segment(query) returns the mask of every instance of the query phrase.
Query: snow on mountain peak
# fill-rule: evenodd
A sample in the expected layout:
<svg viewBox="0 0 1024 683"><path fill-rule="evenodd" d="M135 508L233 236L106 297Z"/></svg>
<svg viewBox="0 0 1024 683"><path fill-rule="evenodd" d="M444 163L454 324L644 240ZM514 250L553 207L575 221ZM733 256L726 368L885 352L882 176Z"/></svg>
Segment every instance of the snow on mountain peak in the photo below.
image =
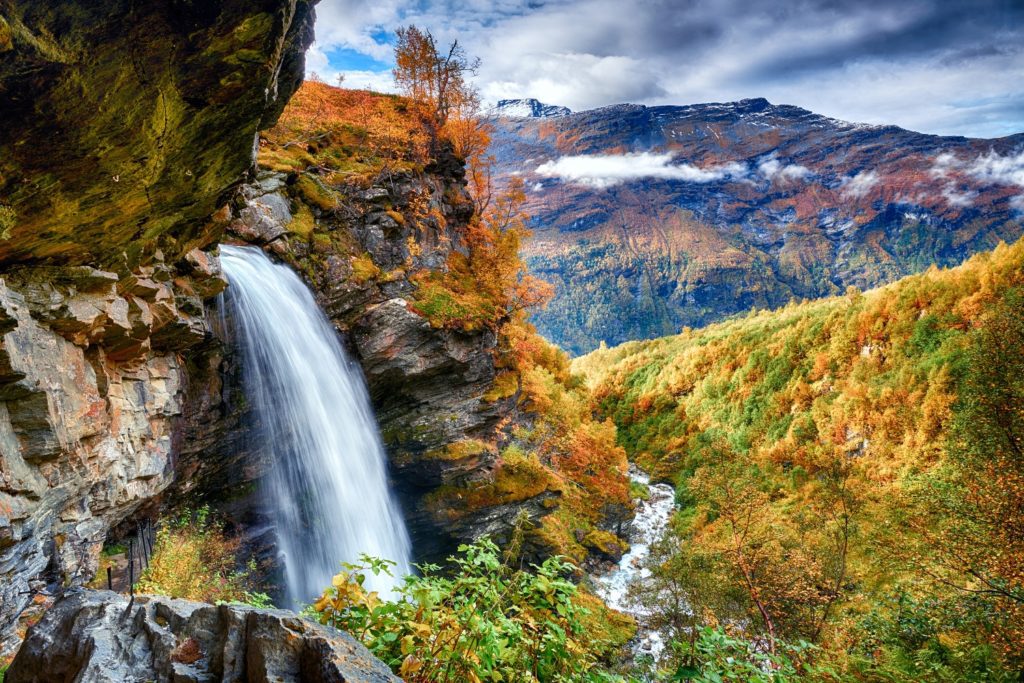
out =
<svg viewBox="0 0 1024 683"><path fill-rule="evenodd" d="M567 115L572 113L570 109L560 106L545 104L533 98L509 99L500 100L490 112L492 116L508 118L543 118Z"/></svg>

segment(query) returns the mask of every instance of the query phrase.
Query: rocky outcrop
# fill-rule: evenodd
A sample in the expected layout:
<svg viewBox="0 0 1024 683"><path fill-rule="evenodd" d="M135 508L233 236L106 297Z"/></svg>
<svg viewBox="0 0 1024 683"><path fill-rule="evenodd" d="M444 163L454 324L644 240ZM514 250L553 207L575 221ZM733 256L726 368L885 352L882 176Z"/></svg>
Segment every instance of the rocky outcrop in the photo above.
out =
<svg viewBox="0 0 1024 683"><path fill-rule="evenodd" d="M210 346L209 303L225 286L215 254L209 251L233 217L223 204L253 164L257 129L272 124L302 76L302 55L312 38L312 2L305 0L232 1L213 4L182 1L89 3L72 0L45 3L0 0L0 249L0 565L0 654L10 647L19 612L46 591L92 579L100 549L110 529L154 502L175 477L174 455L182 440L181 422L190 367L208 362L204 351Z"/></svg>
<svg viewBox="0 0 1024 683"><path fill-rule="evenodd" d="M466 332L435 327L414 308L416 271L444 269L451 251L464 248L463 239L472 210L460 161L430 165L424 172L394 173L369 186L355 185L340 189L346 200L330 211L307 201L297 174L263 173L237 195L227 239L258 244L302 273L362 367L392 465L393 481L402 500L418 558L442 559L460 543L490 531L508 532L524 510L534 519L547 511L535 500L481 514L479 525L468 519L455 523L433 513L423 498L440 486L490 478L496 460L502 427L515 417L513 399L484 400L497 375L494 358L496 335L489 329ZM245 402L238 390L237 373L229 346L217 349L205 366L192 375L195 386L217 389L192 393L186 403L187 437L183 440L175 493L213 502L253 535L253 549L267 557L271 551L264 537L264 521L251 495L270 462L246 438ZM309 232L299 232L295 216L314 214ZM486 442L492 447L452 450L452 444Z"/></svg>
<svg viewBox="0 0 1024 683"><path fill-rule="evenodd" d="M219 228L207 221L252 163L257 130L272 124L302 77L304 52L312 40L313 4L310 0L255 0L144 2L117 0L110 2L5 0L0 3L0 110L5 114L0 133L0 203L7 208L0 246L0 263L40 261L93 265L120 271L148 261L159 248L172 263L192 249L215 241Z"/></svg>
<svg viewBox="0 0 1024 683"><path fill-rule="evenodd" d="M148 681L182 683L307 681L311 683L400 683L390 670L351 636L281 610L266 610L233 605L214 605L141 595L133 599L107 591L72 591L56 603L31 630L4 679L10 683L40 683L58 680L73 680L85 683L119 683Z"/></svg>
<svg viewBox="0 0 1024 683"><path fill-rule="evenodd" d="M191 273L155 267L141 269L132 277L119 280L116 274L85 267L20 269L0 280L0 308L6 332L0 345L0 624L0 635L9 636L18 614L44 586L73 585L91 579L96 572L98 555L110 529L159 494L173 478L172 449L177 418L181 413L183 369L179 354L202 341L209 332L202 314L204 298L225 287L214 260L199 251L181 265Z"/></svg>

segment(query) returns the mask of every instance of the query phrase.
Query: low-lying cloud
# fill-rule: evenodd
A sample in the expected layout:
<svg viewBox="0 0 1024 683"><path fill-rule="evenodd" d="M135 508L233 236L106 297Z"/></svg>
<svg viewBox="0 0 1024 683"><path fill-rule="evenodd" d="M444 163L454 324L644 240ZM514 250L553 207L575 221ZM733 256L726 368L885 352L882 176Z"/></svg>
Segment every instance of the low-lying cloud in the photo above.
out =
<svg viewBox="0 0 1024 683"><path fill-rule="evenodd" d="M814 173L808 168L798 164L785 164L779 160L773 154L761 160L758 164L758 170L767 180L788 183L806 179Z"/></svg>
<svg viewBox="0 0 1024 683"><path fill-rule="evenodd" d="M1002 155L992 150L973 159L962 159L951 153L944 153L937 156L929 173L935 177L951 179L941 194L951 206L961 207L971 205L978 194L977 191L958 188L955 182L956 178L971 180L988 185L996 185L1024 187L1024 149L1014 153ZM1011 205L1018 211L1024 206L1024 194L1011 198Z"/></svg>
<svg viewBox="0 0 1024 683"><path fill-rule="evenodd" d="M1003 156L993 151L978 157L966 167L966 174L982 182L1004 185L1016 185L1024 188L1024 149L1014 154Z"/></svg>
<svg viewBox="0 0 1024 683"><path fill-rule="evenodd" d="M583 155L567 156L541 164L536 170L537 175L554 178L580 185L601 189L632 181L644 179L660 179L699 183L705 183L728 179L741 179L747 175L748 169L745 165L735 162L703 168L688 164L673 164L673 153L658 153L644 152L619 155Z"/></svg>
<svg viewBox="0 0 1024 683"><path fill-rule="evenodd" d="M859 198L865 195L879 183L880 179L878 173L872 170L866 170L845 179L841 184L841 191L843 196Z"/></svg>

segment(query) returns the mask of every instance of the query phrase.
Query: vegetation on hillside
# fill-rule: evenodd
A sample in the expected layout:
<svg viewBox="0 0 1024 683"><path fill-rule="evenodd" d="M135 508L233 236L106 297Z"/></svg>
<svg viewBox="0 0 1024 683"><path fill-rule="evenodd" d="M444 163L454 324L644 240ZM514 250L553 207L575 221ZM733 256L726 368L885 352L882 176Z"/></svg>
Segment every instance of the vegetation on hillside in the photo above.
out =
<svg viewBox="0 0 1024 683"><path fill-rule="evenodd" d="M601 350L576 361L603 412L614 419L631 458L677 487L679 508L668 534L652 555L653 584L637 596L681 642L705 626L725 625L773 652L780 640L807 640L821 648L817 656L846 681L1015 680L1024 665L1024 365L1024 242L973 257L960 268L929 271L877 290L764 312L674 337Z"/></svg>

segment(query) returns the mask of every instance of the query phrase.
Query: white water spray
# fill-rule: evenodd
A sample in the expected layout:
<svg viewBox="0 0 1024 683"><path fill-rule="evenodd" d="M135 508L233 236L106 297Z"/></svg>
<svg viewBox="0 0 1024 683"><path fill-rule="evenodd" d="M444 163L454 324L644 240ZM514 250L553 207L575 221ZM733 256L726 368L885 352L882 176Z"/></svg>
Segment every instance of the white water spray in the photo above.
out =
<svg viewBox="0 0 1024 683"><path fill-rule="evenodd" d="M410 542L401 516L388 488L385 456L360 372L347 358L336 333L303 282L287 266L275 264L257 247L221 246L221 262L230 285L224 299L233 320L235 340L242 358L244 388L259 423L255 431L274 461L265 486L268 507L276 527L278 545L283 554L288 598L293 605L309 602L330 585L342 562L355 562L363 553L395 561L395 578L368 576L368 586L386 596L410 569Z"/></svg>

